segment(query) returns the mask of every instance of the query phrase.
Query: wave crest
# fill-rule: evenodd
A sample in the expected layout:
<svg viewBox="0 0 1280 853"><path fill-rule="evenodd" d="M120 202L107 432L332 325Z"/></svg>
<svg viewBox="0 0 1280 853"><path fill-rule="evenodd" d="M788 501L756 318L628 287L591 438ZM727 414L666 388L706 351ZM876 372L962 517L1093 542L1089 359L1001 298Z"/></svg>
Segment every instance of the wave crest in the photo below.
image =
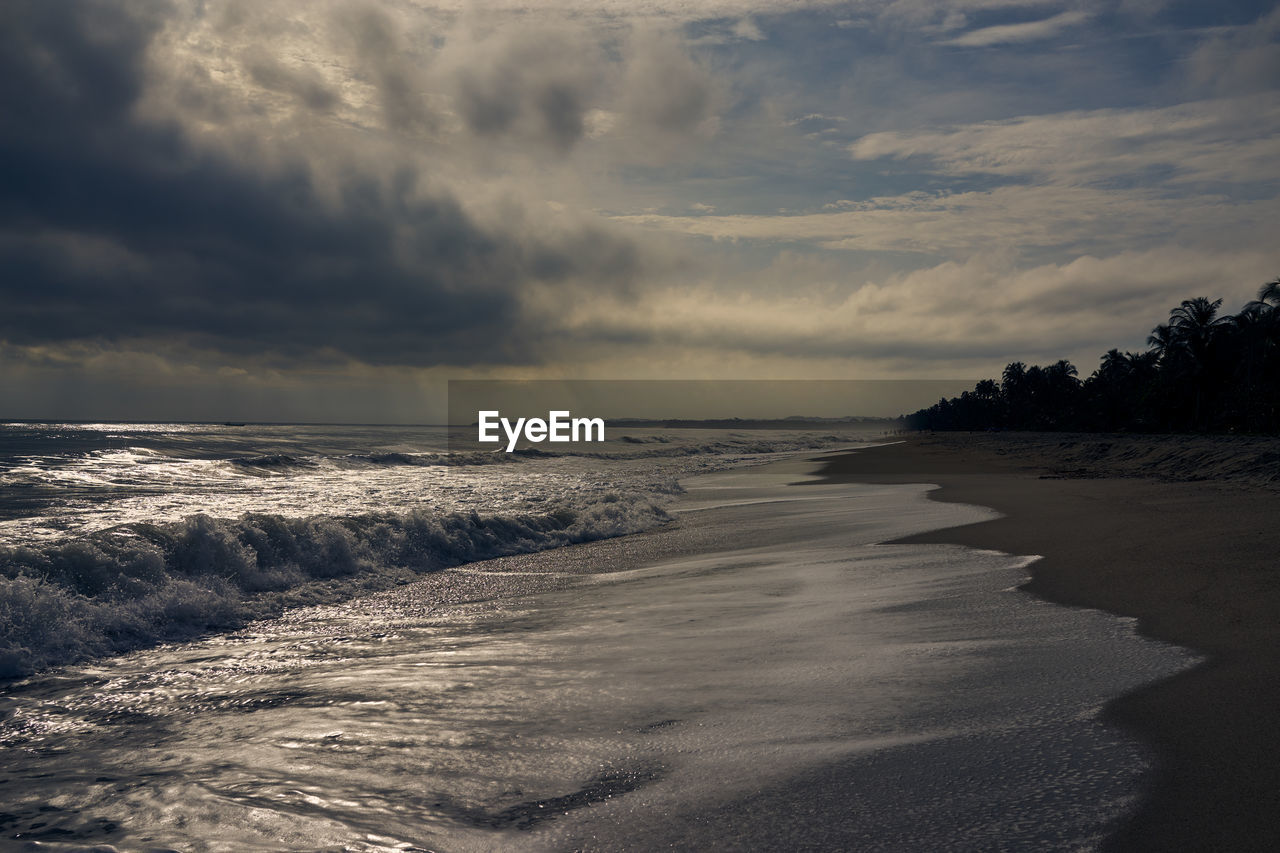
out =
<svg viewBox="0 0 1280 853"><path fill-rule="evenodd" d="M476 561L628 534L669 522L659 494L678 492L678 485L649 493L625 496L609 493L542 512L483 516L476 513L431 514L425 511L305 518L250 513L231 520L198 514L173 523L128 525L77 540L40 547L0 547L0 677L17 677L50 666L239 626L252 619L273 615L288 605L333 601L411 579L414 575Z"/></svg>

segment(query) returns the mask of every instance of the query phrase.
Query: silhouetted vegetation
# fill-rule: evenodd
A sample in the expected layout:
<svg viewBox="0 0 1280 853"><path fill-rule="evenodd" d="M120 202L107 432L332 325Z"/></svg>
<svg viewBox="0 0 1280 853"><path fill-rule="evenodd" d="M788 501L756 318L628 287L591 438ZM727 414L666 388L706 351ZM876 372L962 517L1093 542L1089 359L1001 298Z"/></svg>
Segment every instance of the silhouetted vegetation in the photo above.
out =
<svg viewBox="0 0 1280 853"><path fill-rule="evenodd" d="M1043 367L1014 362L1006 367L999 382L986 379L956 398L946 399L905 419L911 429L960 430L1005 429L1158 432L1280 432L1280 278L1263 285L1257 297L1234 315L1219 315L1222 299L1195 298L1184 301L1148 336L1146 352L1107 351L1095 372L1082 382L1075 367L1065 360Z"/></svg>

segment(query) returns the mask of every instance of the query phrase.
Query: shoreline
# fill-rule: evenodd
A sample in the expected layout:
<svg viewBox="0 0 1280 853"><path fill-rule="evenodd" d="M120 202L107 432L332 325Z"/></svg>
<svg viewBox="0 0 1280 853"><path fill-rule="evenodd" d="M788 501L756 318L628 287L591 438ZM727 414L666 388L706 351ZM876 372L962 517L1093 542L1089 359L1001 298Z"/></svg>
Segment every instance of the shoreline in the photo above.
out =
<svg viewBox="0 0 1280 853"><path fill-rule="evenodd" d="M961 770L952 779L983 772L974 754L948 753L944 747L941 756L952 755L952 764L937 761L939 753L892 751L871 759L843 758L815 763L797 773L756 781L756 786L688 809L671 811L661 829L645 822L624 824L652 834L653 845L637 849L655 849L659 846L722 849L733 846L734 839L768 839L773 846L796 846L826 849L855 849L867 827L867 814L896 814L892 802L868 810L865 792L869 778L900 779L900 790L927 803L974 803L959 796L967 788L949 782L936 770L943 765ZM794 550L811 546L810 532L794 525L750 524L738 519L712 524L699 523L668 525L629 535L480 561L424 575L412 583L373 593L366 605L371 613L380 613L378 602L400 602L405 612L447 610L460 606L479 614L520 606L519 601L529 594L575 595L574 588L588 575L616 573L648 568L671 561L707 561L755 549L771 549L794 559ZM976 454L960 454L943 446L908 443L874 447L864 450L796 453L765 466L781 477L779 482L798 495L806 488L825 482L893 483L952 482L941 490L930 491L931 498L951 502L991 506L998 502L991 494L969 495L959 493L965 482L975 489L1014 494L1028 483L1057 492L1078 485L1096 489L1109 482L1126 487L1165 487L1161 484L1144 484L1133 481L1081 480L1041 480L1036 472L1005 461L997 469ZM1000 764L986 763L989 782L980 788L988 797L981 802L996 804L994 812L976 811L960 805L957 813L995 833L1002 811L1021 798L1034 805L1043 782L1052 790L1054 775L1031 778L1019 772L1016 759ZM1122 850L1228 849L1232 850L1269 849L1265 843L1228 842L1223 835L1194 836L1195 827L1163 833L1146 829L1134 821L1147 813L1149 802L1115 834L1111 847ZM1043 533L1008 517L957 527L945 527L891 541L906 543L958 543L1016 554L1050 554L1042 545L1021 547L981 540L989 526L1012 521L1011 530L1023 532L1027 543L1043 543ZM695 488L672 504L676 518L708 512L730 517L773 502L733 502L720 506L719 485L700 497ZM1145 746L1145 751L1165 761L1167 754L1143 726L1117 714L1113 701L1107 713ZM610 842L591 847L577 829L591 827L566 821L561 829L545 837L550 841L573 839L567 846L588 849L622 849ZM1039 811L1029 824L1044 828L1043 844L1052 846L1052 831L1065 811ZM823 532L842 526L852 508L846 496L831 506ZM1021 679L995 677L985 682L1001 695L1000 704L1009 705ZM1040 741L1004 734L991 741L997 752L1008 747L1013 755ZM1066 758L1089 753L1079 740L1057 742L1049 754ZM1270 711L1265 696L1253 705L1240 704L1259 726L1266 726ZM661 714L651 714L652 721L665 727L698 717L664 708ZM1176 803L1171 807L1191 824L1213 818L1212 806L1195 813ZM1157 682L1124 697L1141 696L1203 670L1203 664L1169 680ZM1256 809L1256 819L1266 820L1265 803L1241 798L1238 807L1242 814ZM1027 671L1031 680L1053 681L1052 665L1040 664ZM642 727L632 745L657 750L652 732ZM1093 707L1118 690L1094 693L1089 702L1071 713ZM785 587L767 584L768 598L796 594ZM908 523L876 535L893 536L902 531L923 529ZM489 814L507 815L506 800L492 802ZM956 507L948 512L969 518L989 515ZM752 561L735 555L726 564L731 570ZM1052 705L1039 719L1055 718L1065 706ZM810 629L806 636L831 638L839 633ZM1186 703L1184 698L1166 699L1157 692L1151 702ZM778 813L807 816L801 820L777 820ZM1026 658L1027 644L1009 647L1019 650L1015 657ZM978 530L974 543L956 538ZM1016 516L1021 505L997 509ZM1232 825L1245 826L1245 818L1227 818ZM643 655L645 660L666 660L662 655ZM1113 659L1104 660L1097 671L1111 667ZM542 807L535 796L523 805ZM548 795L562 796L561 788L552 787ZM1109 828L1117 827L1116 818L1104 821ZM734 473L726 470L709 476L724 477ZM892 786L872 785L872 790L889 790ZM1075 603L1095 609L1099 606L1085 601ZM359 629L343 630L340 634L360 634ZM625 722L648 723L648 716ZM800 505L807 505L810 498L799 496ZM1085 798L1083 808L1088 815L1090 800ZM1274 753L1259 749L1262 759ZM744 779L748 776L737 772L730 777ZM1273 836L1258 833L1255 841ZM1122 657L1115 666L1129 666ZM843 624L851 618L844 615L837 624ZM260 687L273 696L279 691ZM912 502L919 503L917 486ZM1058 681L1070 690L1072 682ZM583 791L595 790L589 781ZM1110 645L1102 653L1110 659ZM1033 574L1045 560L1032 566ZM856 645L847 657L856 657ZM272 633L252 630L251 635ZM579 804L592 805L589 797ZM1202 492L1203 486L1188 486ZM1079 665L1073 659L1064 665ZM1005 792L995 797L993 789ZM1266 512L1265 502L1257 510Z"/></svg>
<svg viewBox="0 0 1280 853"><path fill-rule="evenodd" d="M1280 844L1280 733L1271 718L1280 700L1280 579L1272 573L1280 550L1280 530L1275 523L1276 492L1227 478L1205 482L1172 482L1110 477L1098 471L1063 477L1062 455L1050 443L1015 436L975 439L946 437L912 437L901 443L819 457L818 482L931 483L941 487L929 494L933 500L983 505L1003 513L1001 518L895 540L902 544L946 543L1042 557L1028 568L1032 579L1021 588L1055 604L1098 609L1137 620L1137 632L1148 638L1185 647L1206 656L1204 663L1116 698L1105 709L1106 717L1155 750L1155 776L1142 802L1105 845L1112 850L1272 850Z"/></svg>

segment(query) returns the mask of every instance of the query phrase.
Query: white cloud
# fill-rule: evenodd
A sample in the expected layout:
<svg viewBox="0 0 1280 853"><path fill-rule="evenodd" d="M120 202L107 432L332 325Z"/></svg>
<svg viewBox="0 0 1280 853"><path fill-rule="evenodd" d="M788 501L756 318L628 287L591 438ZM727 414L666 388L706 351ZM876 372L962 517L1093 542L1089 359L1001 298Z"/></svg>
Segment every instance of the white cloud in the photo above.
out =
<svg viewBox="0 0 1280 853"><path fill-rule="evenodd" d="M1230 94L1280 88L1280 6L1250 25L1234 27L1209 39L1196 49L1189 59L1188 68L1193 85L1222 94Z"/></svg>
<svg viewBox="0 0 1280 853"><path fill-rule="evenodd" d="M1068 29L1080 25L1090 18L1090 14L1082 11L1067 11L1049 18L1036 21L988 27L971 31L941 43L959 47L984 47L1005 44L1014 44L1049 39Z"/></svg>
<svg viewBox="0 0 1280 853"><path fill-rule="evenodd" d="M1000 248L1012 251L1115 252L1127 247L1153 245L1174 235L1191 244L1217 242L1223 245L1248 246L1267 239L1268 223L1280 218L1280 200L1232 201L1219 195L1188 199L1170 198L1148 191L1115 192L1087 187L1008 186L989 190L935 195L918 193L836 204L836 211L806 214L678 217L652 214L617 217L616 221L724 241L756 241L807 243L838 250L905 252L959 258Z"/></svg>
<svg viewBox="0 0 1280 853"><path fill-rule="evenodd" d="M662 344L663 352L683 352L687 367L704 374L708 366L740 355L768 359L789 358L815 364L859 365L880 376L941 364L994 374L1009 360L1045 361L1071 357L1086 375L1110 347L1143 349L1146 333L1183 299L1199 295L1227 296L1229 311L1239 307L1272 270L1269 257L1258 252L1225 254L1168 246L1145 252L1123 252L1105 257L1081 256L1064 263L1021 268L1008 257L995 252L835 289L819 286L744 292L707 284L650 291L625 306L602 301L577 303L561 318L563 338L582 344L608 340L616 359L628 340ZM814 280L814 271L799 259L762 273L780 279ZM1219 289L1223 281L1236 283L1228 292Z"/></svg>
<svg viewBox="0 0 1280 853"><path fill-rule="evenodd" d="M752 18L747 17L738 21L734 26L732 30L733 34L739 38L752 41L761 41L767 38Z"/></svg>
<svg viewBox="0 0 1280 853"><path fill-rule="evenodd" d="M873 16L878 25L894 28L904 28L931 34L941 34L964 26L970 14L996 12L1013 9L1022 10L1044 7L1062 6L1062 0L940 0L890 0L882 3L864 5L864 11Z"/></svg>
<svg viewBox="0 0 1280 853"><path fill-rule="evenodd" d="M1087 184L1140 175L1156 167L1167 170L1163 183L1184 184L1211 182L1251 183L1280 177L1280 163L1275 156L1274 140L1280 133L1280 95L1264 95L1241 99L1197 102L1153 109L1077 111L903 133L893 132L866 135L848 148L855 160L927 158L935 170L954 175L977 173L1006 176L1028 176L1063 184Z"/></svg>
<svg viewBox="0 0 1280 853"><path fill-rule="evenodd" d="M848 0L790 0L784 5L775 0L699 0L695 4L684 0L539 0L535 7L540 12L566 14L579 18L593 18L626 20L640 18L672 22L749 17L755 15L818 9L848 7ZM527 13L532 5L526 0L413 0L418 8L459 13L473 11L489 14L505 12Z"/></svg>

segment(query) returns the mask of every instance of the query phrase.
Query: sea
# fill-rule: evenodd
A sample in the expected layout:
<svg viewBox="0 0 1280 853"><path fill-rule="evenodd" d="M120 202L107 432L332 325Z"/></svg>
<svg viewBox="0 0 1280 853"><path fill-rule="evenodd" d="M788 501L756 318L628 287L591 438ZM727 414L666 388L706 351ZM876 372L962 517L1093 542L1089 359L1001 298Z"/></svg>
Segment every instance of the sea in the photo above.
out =
<svg viewBox="0 0 1280 853"><path fill-rule="evenodd" d="M929 501L930 485L826 484L814 478L816 456L896 440L877 430L625 429L587 451L462 449L444 427L49 423L0 424L0 850L325 850L329 851L1093 849L1138 804L1152 769L1147 748L1105 722L1107 700L1197 663L1186 651L1139 638L1128 621L1095 611L1053 606L1017 589L1035 558L952 546L883 544L906 535L995 517L987 508Z"/></svg>

